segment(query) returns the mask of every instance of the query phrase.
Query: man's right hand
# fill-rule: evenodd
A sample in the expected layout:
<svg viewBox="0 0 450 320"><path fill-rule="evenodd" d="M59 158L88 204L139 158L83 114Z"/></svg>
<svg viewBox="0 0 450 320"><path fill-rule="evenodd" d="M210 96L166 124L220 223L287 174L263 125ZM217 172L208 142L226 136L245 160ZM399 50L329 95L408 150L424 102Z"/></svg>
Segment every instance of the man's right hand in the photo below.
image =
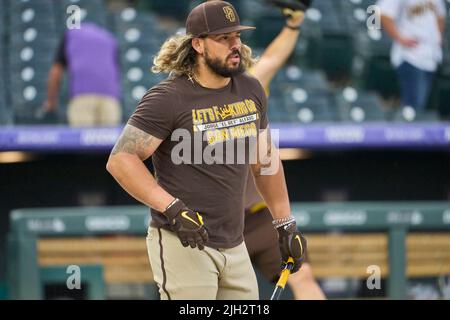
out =
<svg viewBox="0 0 450 320"><path fill-rule="evenodd" d="M184 247L190 246L192 248L198 247L202 251L208 240L208 234L205 228L201 215L197 212L195 212L187 207L181 200L177 199L162 213L168 218L172 231L176 233Z"/></svg>
<svg viewBox="0 0 450 320"><path fill-rule="evenodd" d="M283 264L286 264L289 258L292 257L294 261L294 265L293 269L290 273L294 273L298 271L304 261L307 248L307 242L303 235L298 231L295 220L287 224L276 227L278 233L279 239L279 246Z"/></svg>

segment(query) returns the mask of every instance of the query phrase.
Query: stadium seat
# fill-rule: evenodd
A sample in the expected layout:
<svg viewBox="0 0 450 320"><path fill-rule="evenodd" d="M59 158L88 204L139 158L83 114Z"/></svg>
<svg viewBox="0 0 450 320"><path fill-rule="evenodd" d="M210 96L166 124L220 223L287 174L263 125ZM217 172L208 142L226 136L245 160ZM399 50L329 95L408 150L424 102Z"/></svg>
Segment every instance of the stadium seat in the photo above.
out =
<svg viewBox="0 0 450 320"><path fill-rule="evenodd" d="M122 80L123 96L123 119L126 120L131 114L136 109L137 105L144 94L152 87L167 77L167 75L163 74L154 74L147 70L139 70L139 68L132 68L123 74Z"/></svg>
<svg viewBox="0 0 450 320"><path fill-rule="evenodd" d="M9 10L7 9L7 5L5 1L6 0L0 0L0 42L4 41L4 37L7 32L7 25L9 25L9 21L6 20L8 16Z"/></svg>
<svg viewBox="0 0 450 320"><path fill-rule="evenodd" d="M377 121L385 121L385 112L381 101L377 94L358 90L351 87L347 87L337 94L336 99L341 120L346 121L354 122Z"/></svg>
<svg viewBox="0 0 450 320"><path fill-rule="evenodd" d="M299 87L307 90L322 89L327 89L328 85L326 77L322 71L316 70L312 70L299 67L295 65L288 65L280 70L276 75L273 81L273 86L279 86L281 90L285 90L291 88Z"/></svg>
<svg viewBox="0 0 450 320"><path fill-rule="evenodd" d="M448 120L450 119L450 77L442 73L436 76L435 82L431 92L427 110L433 111L437 111L442 118Z"/></svg>
<svg viewBox="0 0 450 320"><path fill-rule="evenodd" d="M9 66L11 71L16 73L21 72L24 68L28 66L33 68L39 71L48 71L54 59L56 53L57 47L57 43L54 41L50 42L41 42L37 48L30 46L26 46L18 45L15 47L11 47L9 54Z"/></svg>
<svg viewBox="0 0 450 320"><path fill-rule="evenodd" d="M178 1L156 0L150 1L139 1L139 8L149 11L153 11L161 15L166 16L183 21L185 20L189 12L190 6L190 1Z"/></svg>
<svg viewBox="0 0 450 320"><path fill-rule="evenodd" d="M30 27L34 27L43 30L45 29L54 31L56 26L55 23L55 15L54 8L52 7L41 10L37 8L29 6L31 7L24 7L18 11L11 12L10 19L10 29L13 31L23 31Z"/></svg>
<svg viewBox="0 0 450 320"><path fill-rule="evenodd" d="M391 64L390 59L386 57L387 58L372 58L364 61L363 67L361 75L357 79L363 88L367 90L372 90L378 92L382 97L386 99L399 96L399 89L397 77L396 73Z"/></svg>
<svg viewBox="0 0 450 320"><path fill-rule="evenodd" d="M402 108L397 108L393 110L388 113L388 120L395 122L435 122L439 121L439 116L436 110L427 110L423 112L416 112L413 108L409 107L400 107Z"/></svg>
<svg viewBox="0 0 450 320"><path fill-rule="evenodd" d="M334 100L334 94L329 90L306 90L297 86L297 88L286 90L283 95L284 99L284 106L286 111L290 116L303 123L337 121L338 119L338 115Z"/></svg>
<svg viewBox="0 0 450 320"><path fill-rule="evenodd" d="M155 15L149 12L142 13L133 8L129 7L124 9L117 13L113 14L113 18L115 22L116 27L118 32L124 31L124 28L135 27L141 27L145 28L151 26L149 27L157 28L158 23Z"/></svg>
<svg viewBox="0 0 450 320"><path fill-rule="evenodd" d="M122 69L127 69L138 66L148 71L152 65L152 60L158 49L153 46L149 46L140 44L128 47L120 47L121 53L121 59Z"/></svg>
<svg viewBox="0 0 450 320"><path fill-rule="evenodd" d="M157 31L150 26L148 26L144 29L137 27L130 26L123 29L123 31L118 33L117 35L120 47L127 46L134 46L138 44L145 44L150 45L157 46L161 45L166 38L165 34L158 33Z"/></svg>
<svg viewBox="0 0 450 320"><path fill-rule="evenodd" d="M330 80L338 80L349 77L351 71L353 51L351 32L342 14L339 14L333 2L329 1L314 1L311 7L306 13L305 23L302 29L304 29L303 37L307 40L307 44L305 52L306 63L310 67L323 69Z"/></svg>
<svg viewBox="0 0 450 320"><path fill-rule="evenodd" d="M9 1L9 9L11 14L21 13L23 11L28 8L32 8L39 12L51 11L56 3L52 0L41 0L37 1L23 0L18 0L16 1Z"/></svg>
<svg viewBox="0 0 450 320"><path fill-rule="evenodd" d="M356 51L353 66L353 76L365 90L374 90L380 94L385 98L398 97L399 91L397 80L397 76L390 62L390 49L392 41L385 33L379 30L370 30L364 29L355 33L354 39Z"/></svg>
<svg viewBox="0 0 450 320"><path fill-rule="evenodd" d="M282 97L277 95L270 95L268 101L268 116L271 122L295 122L297 119L295 114L290 114L285 110L284 106L284 102Z"/></svg>
<svg viewBox="0 0 450 320"><path fill-rule="evenodd" d="M285 24L285 20L283 16L277 12L271 12L270 14L266 14L262 16L256 17L254 21L255 30L251 30L244 33L246 41L250 46L263 47L263 48L267 47L270 43L278 34L284 25Z"/></svg>
<svg viewBox="0 0 450 320"><path fill-rule="evenodd" d="M81 16L82 22L92 22L97 24L100 26L107 28L109 27L107 11L106 7L103 0L63 0L59 2L59 13L57 17L58 21L64 26L66 25L65 21L69 18L72 11L68 12L68 8L73 5L78 6L81 10ZM61 28L60 31L64 31L65 28Z"/></svg>
<svg viewBox="0 0 450 320"><path fill-rule="evenodd" d="M9 103L8 94L9 89L6 82L6 78L4 76L5 72L3 68L1 66L0 68L0 125L4 125L13 124L13 109ZM0 57L0 64L4 63L3 57Z"/></svg>

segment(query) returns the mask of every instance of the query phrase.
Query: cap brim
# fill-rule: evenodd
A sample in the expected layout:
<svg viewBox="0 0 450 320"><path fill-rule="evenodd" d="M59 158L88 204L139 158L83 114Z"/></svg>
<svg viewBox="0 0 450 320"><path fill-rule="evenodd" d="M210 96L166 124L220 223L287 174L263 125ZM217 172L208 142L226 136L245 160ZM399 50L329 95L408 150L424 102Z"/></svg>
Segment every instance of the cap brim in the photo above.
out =
<svg viewBox="0 0 450 320"><path fill-rule="evenodd" d="M231 27L223 28L206 33L208 35L212 35L223 34L240 31L249 30L253 30L257 28L248 26L243 26L239 25L241 26L235 26Z"/></svg>

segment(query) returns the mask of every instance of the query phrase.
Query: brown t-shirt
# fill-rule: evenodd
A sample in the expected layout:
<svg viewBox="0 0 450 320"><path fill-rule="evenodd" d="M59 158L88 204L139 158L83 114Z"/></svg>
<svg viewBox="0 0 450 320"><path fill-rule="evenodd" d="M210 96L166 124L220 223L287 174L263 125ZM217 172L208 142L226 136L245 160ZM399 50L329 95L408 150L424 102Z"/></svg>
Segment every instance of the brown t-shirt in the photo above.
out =
<svg viewBox="0 0 450 320"><path fill-rule="evenodd" d="M245 74L232 77L228 85L219 89L205 88L183 76L167 79L149 90L142 99L128 123L163 141L152 157L156 179L161 187L174 196L181 199L190 209L197 211L201 214L209 235L208 246L219 248L231 248L243 242L244 212L244 193L249 171L248 156L249 139L256 136L259 129L264 129L268 126L266 94L257 79ZM205 154L218 155L221 148L224 158L229 150L225 145L235 141L234 154L237 160L238 140L245 143L246 161L242 163L206 164L212 157L201 157ZM151 209L152 226L168 228L167 218L158 211ZM186 148L180 151L181 143L191 146L191 150ZM194 154L199 145L201 152ZM180 137L189 133L188 139ZM217 151L211 153L211 147ZM181 158L185 159L180 165Z"/></svg>

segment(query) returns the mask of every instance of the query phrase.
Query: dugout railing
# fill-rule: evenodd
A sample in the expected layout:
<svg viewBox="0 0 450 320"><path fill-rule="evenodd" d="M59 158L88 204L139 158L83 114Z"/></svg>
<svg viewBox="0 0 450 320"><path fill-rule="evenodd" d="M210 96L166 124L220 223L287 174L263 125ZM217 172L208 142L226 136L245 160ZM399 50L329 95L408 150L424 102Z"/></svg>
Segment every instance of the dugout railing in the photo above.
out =
<svg viewBox="0 0 450 320"><path fill-rule="evenodd" d="M353 202L348 203L293 203L292 209L301 230L308 235L310 258L316 277L349 277L368 278L376 268L387 281L387 299L403 299L407 297L407 278L450 275L450 202L385 202L375 203ZM100 267L103 279L91 279L93 287L97 288L94 295L87 296L96 299L103 298L104 283L125 283L152 282L152 273L146 256L145 237L150 217L147 208L140 206L118 206L114 207L30 209L13 210L10 215L10 231L8 235L8 290L10 299L43 299L43 279L53 267L60 274L49 276L63 280L71 274L63 273L68 265L80 265L81 271L89 266Z"/></svg>

